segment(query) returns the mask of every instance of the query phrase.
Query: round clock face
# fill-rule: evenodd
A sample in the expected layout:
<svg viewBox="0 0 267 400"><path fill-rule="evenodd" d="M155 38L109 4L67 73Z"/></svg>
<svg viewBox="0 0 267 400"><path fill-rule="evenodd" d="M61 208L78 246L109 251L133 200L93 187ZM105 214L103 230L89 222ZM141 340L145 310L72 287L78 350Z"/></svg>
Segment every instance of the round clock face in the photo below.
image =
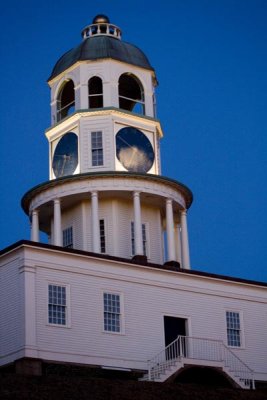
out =
<svg viewBox="0 0 267 400"><path fill-rule="evenodd" d="M60 139L56 146L53 157L52 166L54 174L56 178L73 174L77 166L78 162L78 138L76 134L72 132L68 132Z"/></svg>
<svg viewBox="0 0 267 400"><path fill-rule="evenodd" d="M128 171L135 172L140 172L144 173L148 172L151 168L154 162L155 157L153 148L150 141L144 133L137 129L133 127L125 127L118 131L116 135L116 154L117 158L120 162Z"/></svg>

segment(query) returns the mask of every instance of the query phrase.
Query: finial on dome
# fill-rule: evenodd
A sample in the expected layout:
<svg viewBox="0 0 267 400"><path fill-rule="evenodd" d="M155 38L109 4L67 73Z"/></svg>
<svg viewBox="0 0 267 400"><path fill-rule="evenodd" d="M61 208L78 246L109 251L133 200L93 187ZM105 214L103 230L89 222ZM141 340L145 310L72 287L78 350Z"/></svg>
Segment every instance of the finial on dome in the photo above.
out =
<svg viewBox="0 0 267 400"><path fill-rule="evenodd" d="M91 25L86 26L82 31L82 35L83 39L87 39L89 37L101 35L111 36L117 39L121 39L121 32L120 28L113 24L110 24L110 20L109 19L106 15L102 14L97 14L94 18Z"/></svg>

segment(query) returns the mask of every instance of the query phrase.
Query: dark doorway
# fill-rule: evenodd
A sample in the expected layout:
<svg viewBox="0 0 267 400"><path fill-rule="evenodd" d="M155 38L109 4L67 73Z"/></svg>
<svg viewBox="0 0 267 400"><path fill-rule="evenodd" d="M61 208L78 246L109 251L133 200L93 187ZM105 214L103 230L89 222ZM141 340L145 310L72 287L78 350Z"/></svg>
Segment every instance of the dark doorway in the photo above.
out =
<svg viewBox="0 0 267 400"><path fill-rule="evenodd" d="M179 318L167 316L164 316L164 321L165 343L166 347L176 340L178 336L186 336L186 328L187 320L183 318ZM169 359L177 358L181 355L186 356L185 346L186 348L185 343L183 339L182 341L171 346L166 349L166 358Z"/></svg>
<svg viewBox="0 0 267 400"><path fill-rule="evenodd" d="M187 320L183 318L179 318L167 316L164 316L164 321L165 341L165 346L167 346L175 340L179 335L184 336L186 336L186 324Z"/></svg>

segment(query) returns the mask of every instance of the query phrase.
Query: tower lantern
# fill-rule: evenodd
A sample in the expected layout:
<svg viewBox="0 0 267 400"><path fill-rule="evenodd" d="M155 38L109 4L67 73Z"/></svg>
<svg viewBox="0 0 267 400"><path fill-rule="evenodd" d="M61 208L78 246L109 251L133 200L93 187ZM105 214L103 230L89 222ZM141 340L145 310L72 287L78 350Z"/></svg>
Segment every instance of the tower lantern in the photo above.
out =
<svg viewBox="0 0 267 400"><path fill-rule="evenodd" d="M64 54L56 63L48 80L51 91L51 126L45 131L49 144L49 180L26 193L22 201L23 208L32 221L32 240L39 241L39 229L48 235L50 244L108 255L122 257L144 263L174 263L184 268L190 268L186 213L192 201L192 195L189 189L181 183L161 176L159 141L163 135L160 122L155 115L155 98L156 74L146 55L137 47L122 40L121 30L104 15L96 15L91 24L82 29L82 41L78 46Z"/></svg>

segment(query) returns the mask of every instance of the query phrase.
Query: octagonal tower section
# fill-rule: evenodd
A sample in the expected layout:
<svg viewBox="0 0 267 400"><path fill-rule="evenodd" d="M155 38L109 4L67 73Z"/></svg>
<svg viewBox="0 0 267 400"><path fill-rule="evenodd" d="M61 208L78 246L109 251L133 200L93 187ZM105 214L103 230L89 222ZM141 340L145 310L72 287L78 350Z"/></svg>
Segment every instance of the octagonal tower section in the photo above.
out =
<svg viewBox="0 0 267 400"><path fill-rule="evenodd" d="M51 91L51 126L45 131L49 144L49 181L39 185L26 193L22 200L23 209L29 216L32 224L31 237L32 241L39 241L39 230L46 233L50 244L99 254L130 259L144 263L149 262L158 264L173 263L184 268L190 268L190 263L186 213L192 202L192 193L186 186L176 181L161 176L159 141L163 135L160 123L155 114L155 88L157 84L155 72L144 53L132 44L122 41L120 28L110 22L107 16L99 15L82 32L82 43L62 56L55 65L48 81Z"/></svg>

